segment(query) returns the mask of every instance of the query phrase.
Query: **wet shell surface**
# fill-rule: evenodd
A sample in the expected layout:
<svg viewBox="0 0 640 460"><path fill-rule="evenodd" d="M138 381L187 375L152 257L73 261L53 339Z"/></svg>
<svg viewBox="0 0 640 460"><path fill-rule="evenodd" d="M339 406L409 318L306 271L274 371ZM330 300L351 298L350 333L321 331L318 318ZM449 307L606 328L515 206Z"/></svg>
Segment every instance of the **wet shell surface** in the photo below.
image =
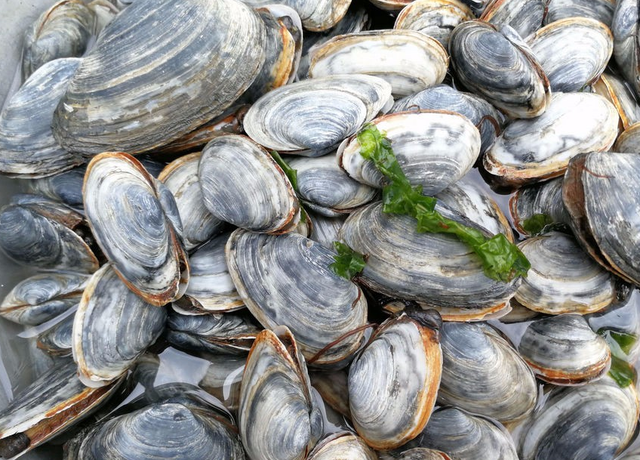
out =
<svg viewBox="0 0 640 460"><path fill-rule="evenodd" d="M400 165L412 185L422 185L424 194L433 195L441 191L461 178L471 169L480 153L481 141L478 129L465 117L455 112L435 111L419 111L395 113L377 118L372 122L379 130L386 133ZM355 180L376 188L382 188L386 181L382 173L378 171L373 162L365 159L360 153L361 147L356 135L342 142L338 152L338 164Z"/></svg>
<svg viewBox="0 0 640 460"><path fill-rule="evenodd" d="M73 328L73 349L74 359L78 364L78 375L86 386L103 386L124 374L134 363L137 358L157 339L164 329L167 314L165 310L146 303L127 288L108 263L94 274L86 288L75 316Z"/></svg>
<svg viewBox="0 0 640 460"><path fill-rule="evenodd" d="M266 328L272 329L279 325L287 326L295 336L302 352L307 360L347 333L365 324L367 315L367 301L357 285L334 274L328 266L334 262L332 251L306 238L296 234L273 236L237 230L231 236L227 244L227 262L230 274L239 293L254 316ZM354 353L363 342L364 332L359 332L346 338L316 358L315 365L338 363Z"/></svg>
<svg viewBox="0 0 640 460"><path fill-rule="evenodd" d="M318 32L325 31L335 26L345 16L352 0L241 0L245 3L253 7L260 7L273 4L282 4L293 8L299 15L306 30Z"/></svg>
<svg viewBox="0 0 640 460"><path fill-rule="evenodd" d="M559 223L568 225L570 221L569 215L564 206L562 198L562 190L563 178L557 178L552 180L547 181L520 188L509 200L510 213L517 231L522 234L529 236L529 232L524 227L527 220L539 215L548 216L553 223Z"/></svg>
<svg viewBox="0 0 640 460"><path fill-rule="evenodd" d="M604 70L613 52L613 37L609 28L597 20L588 18L569 18L554 22L537 31L528 41L534 54L540 63L549 80L552 92L568 92L579 91L597 80Z"/></svg>
<svg viewBox="0 0 640 460"><path fill-rule="evenodd" d="M618 138L613 148L614 151L623 152L640 153L640 122L631 125L622 132Z"/></svg>
<svg viewBox="0 0 640 460"><path fill-rule="evenodd" d="M537 401L537 384L533 373L511 344L494 329L483 323L476 324L452 322L443 324L441 332L441 342L443 358L442 380L438 393L438 402L442 405L452 405L473 413L493 418L504 423L520 420L534 409ZM443 446L426 446L440 448Z"/></svg>
<svg viewBox="0 0 640 460"><path fill-rule="evenodd" d="M492 0L486 6L480 19L488 22L499 27L510 26L524 39L539 29L542 23L546 10L546 0Z"/></svg>
<svg viewBox="0 0 640 460"><path fill-rule="evenodd" d="M585 383L601 376L607 371L611 360L611 354L606 341L592 330L586 320L580 315L567 314L542 319L532 322L525 330L517 350L539 378L550 383L558 385Z"/></svg>
<svg viewBox="0 0 640 460"><path fill-rule="evenodd" d="M321 371L310 372L310 380L313 387L321 396L324 402L337 412L351 420L351 416L349 406L348 381L348 371L343 369L329 372Z"/></svg>
<svg viewBox="0 0 640 460"><path fill-rule="evenodd" d="M382 213L382 203L375 203L351 214L341 229L339 237L352 248L368 257L366 266L360 278L361 282L372 290L392 297L416 301L420 306L438 309L444 320L481 320L488 315L506 311L508 301L515 292L517 285L515 280L509 283L498 282L485 276L479 259L468 247L451 235L416 232L414 218ZM461 218L439 205L437 209L453 220Z"/></svg>
<svg viewBox="0 0 640 460"><path fill-rule="evenodd" d="M50 176L70 169L83 163L82 157L68 152L60 146L53 136L51 125L53 114L81 62L81 59L70 58L53 61L47 64L29 78L11 98L0 116L0 173L13 177L26 178L36 178Z"/></svg>
<svg viewBox="0 0 640 460"><path fill-rule="evenodd" d="M587 314L602 310L616 300L616 278L601 267L583 250L572 236L557 231L522 241L518 246L531 263L531 269L516 292L515 299L521 304L532 310L548 314L572 313Z"/></svg>
<svg viewBox="0 0 640 460"><path fill-rule="evenodd" d="M621 129L623 130L640 121L640 108L633 93L621 77L605 71L600 77L592 86L594 91L608 99L616 108L620 117L621 123ZM617 150L621 152L627 150Z"/></svg>
<svg viewBox="0 0 640 460"><path fill-rule="evenodd" d="M348 381L350 411L355 429L368 445L379 450L395 449L417 436L425 426L434 407L442 370L442 354L438 338L439 316L433 312L425 312L422 317L411 318L405 315L386 321L376 331L367 345L351 364Z"/></svg>
<svg viewBox="0 0 640 460"><path fill-rule="evenodd" d="M254 141L268 149L312 156L318 156L327 153L336 147L342 140L358 131L364 123L372 120L379 112L388 110L392 102L390 85L380 78L363 75L341 75L302 81L271 91L256 102L247 113L244 123L246 132Z"/></svg>
<svg viewBox="0 0 640 460"><path fill-rule="evenodd" d="M151 304L161 306L182 296L188 280L188 267L185 254L174 225L179 223L175 202L170 192L161 183L153 178L136 159L126 154L114 153L105 153L95 157L88 166L83 189L83 194L86 214L96 240L109 260L113 263L113 268L127 286Z"/></svg>
<svg viewBox="0 0 640 460"><path fill-rule="evenodd" d="M558 176L564 173L571 158L582 152L605 151L611 147L617 135L619 118L615 107L603 97L596 94L584 93L555 93L548 108L544 114L534 120L517 120L510 124L483 157L484 168L491 174L499 177L501 181L509 184L520 185Z"/></svg>
<svg viewBox="0 0 640 460"><path fill-rule="evenodd" d="M352 433L346 432L331 435L320 441L309 455L307 460L378 460L378 457L374 451L366 445L362 439Z"/></svg>
<svg viewBox="0 0 640 460"><path fill-rule="evenodd" d="M68 316L56 324L39 335L37 339L37 347L50 355L55 357L68 356L72 356L72 332L75 313Z"/></svg>
<svg viewBox="0 0 640 460"><path fill-rule="evenodd" d="M338 234L344 222L348 216L346 214L342 214L337 217L327 217L320 214L310 213L308 215L312 223L313 229L309 238L330 249L334 249L333 243L338 240Z"/></svg>
<svg viewBox="0 0 640 460"><path fill-rule="evenodd" d="M573 17L586 17L598 20L610 28L616 4L616 0L550 0L547 4L547 13L544 20L544 25L549 24L562 19Z"/></svg>
<svg viewBox="0 0 640 460"><path fill-rule="evenodd" d="M334 38L313 50L308 75L313 78L342 74L367 74L381 77L391 84L394 97L406 96L443 82L448 66L448 55L443 46L435 39L417 31L394 29L396 30L369 31L339 36Z"/></svg>
<svg viewBox="0 0 640 460"><path fill-rule="evenodd" d="M292 231L298 223L299 215L299 204L292 186L282 169L265 149L244 136L229 135L214 139L204 149L200 163L198 174L205 206L211 214L220 220L251 231L277 234Z"/></svg>
<svg viewBox="0 0 640 460"><path fill-rule="evenodd" d="M237 0L222 0L214 2L203 0L187 0L179 2L168 0L137 0L113 20L101 35L96 45L84 59L57 109L53 123L54 136L66 150L87 155L116 150L131 153L149 151L184 135L220 114L236 100L254 80L264 61L264 25L256 13ZM139 53L142 45L148 51ZM222 52L225 59L218 58Z"/></svg>
<svg viewBox="0 0 640 460"><path fill-rule="evenodd" d="M636 0L618 0L615 9L611 26L611 30L614 37L614 58L622 74L637 96L640 96L640 67L637 36L638 30L638 5Z"/></svg>

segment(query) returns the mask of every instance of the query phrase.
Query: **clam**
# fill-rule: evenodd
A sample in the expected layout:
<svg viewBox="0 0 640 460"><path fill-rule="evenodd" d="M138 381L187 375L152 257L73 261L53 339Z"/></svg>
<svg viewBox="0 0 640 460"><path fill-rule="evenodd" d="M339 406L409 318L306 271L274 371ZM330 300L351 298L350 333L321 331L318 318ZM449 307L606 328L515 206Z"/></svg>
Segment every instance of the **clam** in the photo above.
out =
<svg viewBox="0 0 640 460"><path fill-rule="evenodd" d="M545 318L532 322L525 331L518 347L519 353L540 379L558 385L584 383L602 376L607 370L611 361L611 355L609 347L604 339L592 331L587 322L582 316L573 314L566 314L557 316Z"/></svg>
<svg viewBox="0 0 640 460"><path fill-rule="evenodd" d="M438 329L441 322L438 313L432 312L418 312L413 318L404 314L383 323L375 332L368 343L351 365L348 379L349 403L353 424L358 433L369 446L379 450L395 449L417 436L424 428L434 407L442 370L442 354L439 342Z"/></svg>
<svg viewBox="0 0 640 460"><path fill-rule="evenodd" d="M50 273L34 275L19 283L9 292L0 305L0 315L6 319L20 324L36 326L52 319L78 304L89 275L76 274Z"/></svg>
<svg viewBox="0 0 640 460"><path fill-rule="evenodd" d="M297 12L301 19L305 29L316 32L325 31L335 26L345 15L351 3L351 0L247 0L243 0L243 2L254 7L261 7L265 5L276 4L282 4L291 7Z"/></svg>
<svg viewBox="0 0 640 460"><path fill-rule="evenodd" d="M472 324L451 322L443 324L441 331L441 342L443 361L442 381L438 393L438 403L452 405L476 414L494 418L503 423L520 420L534 409L537 401L537 384L533 373L511 344L494 329L483 323ZM426 445L450 452L442 446Z"/></svg>
<svg viewBox="0 0 640 460"><path fill-rule="evenodd" d="M614 74L605 72L600 77L592 86L594 91L608 99L616 108L620 117L620 129L623 130L640 121L640 108L633 93L626 84L623 79Z"/></svg>
<svg viewBox="0 0 640 460"><path fill-rule="evenodd" d="M391 85L394 96L406 96L443 82L448 66L448 56L446 51L437 40L424 34L411 30L394 29L362 32L337 36L312 51L309 72L309 77L315 78L341 74L368 74L383 78Z"/></svg>
<svg viewBox="0 0 640 460"><path fill-rule="evenodd" d="M73 328L73 356L78 365L78 375L86 386L103 386L125 374L135 361L160 335L164 329L167 315L165 310L148 304L126 287L110 264L106 264L93 275L84 291L83 296L75 316Z"/></svg>
<svg viewBox="0 0 640 460"><path fill-rule="evenodd" d="M451 458L446 454L442 452L426 448L422 448L418 447L404 451L399 456L395 457L398 460L451 460Z"/></svg>
<svg viewBox="0 0 640 460"><path fill-rule="evenodd" d="M574 17L587 17L597 20L610 27L612 22L614 11L616 7L616 0L550 0L547 4L547 11L544 20L544 24L549 24L559 20Z"/></svg>
<svg viewBox="0 0 640 460"><path fill-rule="evenodd" d="M211 363L202 379L198 382L198 386L222 402L225 407L236 414L239 406L242 375L246 360L246 356L237 356L209 354L199 355Z"/></svg>
<svg viewBox="0 0 640 460"><path fill-rule="evenodd" d="M80 59L68 58L49 62L31 76L9 100L0 117L0 173L17 178L36 178L50 176L70 169L83 163L82 157L68 152L60 146L53 136L51 128L52 116L59 101L63 96L81 61Z"/></svg>
<svg viewBox="0 0 640 460"><path fill-rule="evenodd" d="M382 213L382 203L374 203L350 215L340 230L340 238L355 250L367 256L367 264L359 278L360 282L372 290L391 297L414 301L424 308L436 308L445 320L481 320L489 315L505 314L508 309L508 301L514 294L518 284L516 280L506 283L493 280L485 276L479 259L467 246L452 235L416 232L415 218ZM463 222L467 225L475 225L440 204L435 208L449 218Z"/></svg>
<svg viewBox="0 0 640 460"><path fill-rule="evenodd" d="M98 260L91 247L93 243L92 238L83 216L64 205L36 195L17 195L12 198L11 203L0 210L0 247L6 255L17 262L44 270L65 271L84 273L91 273L97 270L99 266Z"/></svg>
<svg viewBox="0 0 640 460"><path fill-rule="evenodd" d="M16 396L0 414L0 456L7 459L15 458L45 442L89 413L110 396L118 388L119 382L97 389L85 387L76 376L76 367L72 360L65 360L54 366Z"/></svg>
<svg viewBox="0 0 640 460"><path fill-rule="evenodd" d="M487 148L491 145L502 130L504 123L504 116L488 102L470 93L462 92L444 84L432 87L411 96L398 100L392 108L392 112L410 111L414 109L441 110L456 112L466 117L479 129L482 140L481 153L485 152Z"/></svg>
<svg viewBox="0 0 640 460"><path fill-rule="evenodd" d="M289 165L297 171L297 190L302 201L309 209L328 217L334 217L342 213L349 213L373 200L378 194L377 190L352 179L338 166L335 154L316 158L306 158L302 157L294 158L288 161Z"/></svg>
<svg viewBox="0 0 640 460"><path fill-rule="evenodd" d="M509 200L510 213L517 231L524 235L530 236L529 231L524 228L526 222L535 216L541 215L546 216L554 223L564 224L568 225L570 220L569 215L564 206L562 199L562 190L563 178L557 178L555 179L538 183L520 188Z"/></svg>
<svg viewBox="0 0 640 460"><path fill-rule="evenodd" d="M629 188L640 171L640 157L636 154L629 154L608 152L604 153L594 152L576 157L571 161L563 186L563 200L571 218L572 227L580 243L598 263L622 278L636 285L640 284L640 266L638 248L640 235L637 230L640 205L640 195L635 188Z"/></svg>
<svg viewBox="0 0 640 460"><path fill-rule="evenodd" d="M364 340L364 332L360 331L345 338L346 334L366 324L367 303L363 293L357 285L334 274L329 267L334 261L333 251L298 234L274 236L236 230L229 239L226 250L229 272L239 293L252 314L265 328L272 329L279 325L287 326L295 336L302 352L307 360L315 358L314 365L338 364L356 352Z"/></svg>
<svg viewBox="0 0 640 460"><path fill-rule="evenodd" d="M621 72L625 79L637 96L640 96L640 64L638 61L638 5L636 0L618 0L615 9L611 25L611 31L614 37L614 58Z"/></svg>
<svg viewBox="0 0 640 460"><path fill-rule="evenodd" d="M478 129L465 117L455 112L437 111L418 111L416 112L401 112L379 117L372 122L380 131L384 132L391 143L399 164L413 185L422 185L424 194L433 195L441 191L461 178L471 169L480 153L481 141ZM386 181L382 173L378 171L373 162L365 159L360 153L360 144L356 135L342 142L338 152L338 164L354 179L372 187L382 188Z"/></svg>
<svg viewBox="0 0 640 460"><path fill-rule="evenodd" d="M205 147L200 162L198 173L204 204L211 214L218 219L252 231L277 234L293 231L300 218L300 209L295 192L288 178L276 162L265 149L244 136L228 135L214 139Z"/></svg>
<svg viewBox="0 0 640 460"><path fill-rule="evenodd" d="M537 31L528 41L533 52L548 78L552 92L567 92L578 91L596 81L603 72L613 52L613 37L608 27L597 20L589 18L577 18L573 17L556 21Z"/></svg>
<svg viewBox="0 0 640 460"><path fill-rule="evenodd" d="M149 151L178 138L219 115L235 101L255 79L263 63L265 32L263 23L251 9L237 0L205 1L138 0L118 15L103 32L95 47L83 60L56 111L53 122L54 137L69 151L89 155L113 150L133 153ZM139 53L142 46L146 53Z"/></svg>
<svg viewBox="0 0 640 460"><path fill-rule="evenodd" d="M316 443L323 430L323 421L319 408L314 404L305 362L293 336L287 328L283 327L274 331L266 330L258 335L248 357L242 380L239 414L239 425L242 441L248 456L254 460L273 460L280 459L303 460Z"/></svg>
<svg viewBox="0 0 640 460"><path fill-rule="evenodd" d="M396 20L394 27L396 29L413 30L421 32L436 39L446 48L448 46L450 34L455 27L462 22L476 18L470 8L462 2L457 0L416 0L407 4L401 11Z"/></svg>
<svg viewBox="0 0 640 460"><path fill-rule="evenodd" d="M613 458L623 450L631 439L637 425L639 409L638 398L634 385L621 389L610 377L606 377L584 386L563 388L558 386L551 391L544 406L533 414L525 428L520 442L519 451L521 460L554 460L559 459L570 460L604 458Z"/></svg>
<svg viewBox="0 0 640 460"><path fill-rule="evenodd" d="M105 153L95 157L88 166L83 189L84 204L87 217L97 242L113 265L114 270L127 286L149 303L156 305L163 305L181 297L188 281L188 265L185 252L179 237L180 222L173 196L161 183L153 178L135 158L123 153Z"/></svg>
<svg viewBox="0 0 640 460"><path fill-rule="evenodd" d="M62 202L79 212L83 212L82 187L86 168L84 165L72 169L68 171L44 178L36 179L27 179L23 181L26 189L28 193L41 195L49 198L53 200Z"/></svg>
<svg viewBox="0 0 640 460"><path fill-rule="evenodd" d="M378 460L376 453L367 446L362 439L352 433L346 432L341 432L329 436L320 441L309 455L307 460L335 460L339 459L346 460Z"/></svg>
<svg viewBox="0 0 640 460"><path fill-rule="evenodd" d="M310 380L312 385L322 397L323 401L338 413L350 419L351 417L349 406L348 379L348 374L346 370L337 370L332 372L320 371L310 372Z"/></svg>
<svg viewBox="0 0 640 460"><path fill-rule="evenodd" d="M372 4L381 9L392 12L398 12L408 5L414 1L412 0L369 0Z"/></svg>
<svg viewBox="0 0 640 460"><path fill-rule="evenodd" d="M514 118L531 118L540 116L546 109L550 101L549 83L542 69L527 46L511 28L505 27L499 30L496 26L480 21L469 21L456 26L450 38L449 48L453 70L465 87Z"/></svg>
<svg viewBox="0 0 640 460"><path fill-rule="evenodd" d="M313 224L313 230L309 238L330 249L334 249L333 243L338 240L339 231L347 217L347 215L342 214L336 217L326 217L320 214L310 213L309 212L309 217Z"/></svg>
<svg viewBox="0 0 640 460"><path fill-rule="evenodd" d="M631 125L626 128L619 136L613 148L614 151L625 152L640 153L640 122Z"/></svg>
<svg viewBox="0 0 640 460"><path fill-rule="evenodd" d="M546 0L490 0L479 19L490 23L499 27L509 26L515 30L522 38L526 38L531 34L536 32L541 26L546 10Z"/></svg>
<svg viewBox="0 0 640 460"><path fill-rule="evenodd" d="M158 177L173 195L182 221L184 246L187 251L191 251L222 231L224 223L209 212L205 205L198 175L199 165L202 153L193 153L179 158L165 167Z"/></svg>
<svg viewBox="0 0 640 460"><path fill-rule="evenodd" d="M301 81L272 91L261 98L252 106L245 117L244 126L247 133L254 141L268 149L273 149L283 153L305 154L311 156L318 156L330 152L345 138L357 132L363 124L371 120L381 111L387 110L392 102L390 85L379 78L363 75L340 75Z"/></svg>
<svg viewBox="0 0 640 460"><path fill-rule="evenodd" d="M72 333L74 318L74 314L72 314L63 319L59 322L39 335L37 339L37 347L51 356L57 357L62 356L72 356L72 343L73 337Z"/></svg>
<svg viewBox="0 0 640 460"><path fill-rule="evenodd" d="M42 14L25 33L22 55L22 74L25 81L30 75L43 65L56 59L80 57L84 54L93 31L95 18L92 9L80 0L64 0L58 2Z"/></svg>
<svg viewBox="0 0 640 460"><path fill-rule="evenodd" d="M483 163L486 170L502 182L513 185L521 185L562 175L566 169L570 159L582 152L605 151L611 147L617 135L619 118L615 107L603 97L596 94L584 93L555 93L545 113L536 119L515 121L509 125L484 156Z"/></svg>
<svg viewBox="0 0 640 460"><path fill-rule="evenodd" d="M518 246L531 263L531 269L516 292L515 298L519 303L532 310L548 314L574 313L587 314L601 310L615 301L617 294L615 277L601 267L583 250L572 236L558 232L552 232L520 242Z"/></svg>

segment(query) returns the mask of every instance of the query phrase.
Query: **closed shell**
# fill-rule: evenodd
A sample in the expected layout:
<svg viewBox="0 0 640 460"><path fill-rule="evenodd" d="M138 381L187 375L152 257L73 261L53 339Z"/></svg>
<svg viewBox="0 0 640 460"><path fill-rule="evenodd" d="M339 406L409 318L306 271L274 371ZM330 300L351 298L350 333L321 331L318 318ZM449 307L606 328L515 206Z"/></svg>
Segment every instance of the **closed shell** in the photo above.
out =
<svg viewBox="0 0 640 460"><path fill-rule="evenodd" d="M351 0L253 0L243 0L243 2L254 7L262 7L266 5L277 4L282 4L293 8L299 15L306 30L318 32L325 31L335 26L345 15L351 3Z"/></svg>
<svg viewBox="0 0 640 460"><path fill-rule="evenodd" d="M486 21L499 27L506 26L510 26L523 38L527 37L538 30L542 24L543 18L546 12L546 0L492 0L487 5L484 10L480 20Z"/></svg>
<svg viewBox="0 0 640 460"><path fill-rule="evenodd" d="M40 334L37 339L37 347L54 357L68 356L72 356L72 343L73 337L72 332L75 312L63 319L52 327Z"/></svg>
<svg viewBox="0 0 640 460"><path fill-rule="evenodd" d="M514 224L518 232L524 235L529 235L529 232L523 227L527 220L537 215L544 215L549 217L553 223L569 224L570 218L562 200L562 190L563 178L557 178L555 179L538 183L520 188L509 200L510 213Z"/></svg>
<svg viewBox="0 0 640 460"><path fill-rule="evenodd" d="M550 0L547 5L547 13L544 20L544 25L563 19L571 17L587 17L597 20L610 27L612 22L614 11L616 7L616 0Z"/></svg>
<svg viewBox="0 0 640 460"><path fill-rule="evenodd" d="M640 153L640 122L631 125L626 128L619 136L613 148L614 151L623 152Z"/></svg>
<svg viewBox="0 0 640 460"><path fill-rule="evenodd" d="M616 108L620 117L621 123L621 130L625 130L632 125L640 121L640 108L633 93L621 77L613 74L605 72L600 77L592 86L594 91L608 99ZM621 152L627 150L617 150Z"/></svg>
<svg viewBox="0 0 640 460"><path fill-rule="evenodd" d="M637 39L638 27L638 5L636 0L618 0L613 17L611 28L614 38L614 58L622 74L637 96L640 96L640 63L638 59L638 43Z"/></svg>
<svg viewBox="0 0 640 460"><path fill-rule="evenodd" d="M378 460L378 457L374 451L367 446L361 438L349 432L344 432L331 435L320 441L309 455L307 460Z"/></svg>

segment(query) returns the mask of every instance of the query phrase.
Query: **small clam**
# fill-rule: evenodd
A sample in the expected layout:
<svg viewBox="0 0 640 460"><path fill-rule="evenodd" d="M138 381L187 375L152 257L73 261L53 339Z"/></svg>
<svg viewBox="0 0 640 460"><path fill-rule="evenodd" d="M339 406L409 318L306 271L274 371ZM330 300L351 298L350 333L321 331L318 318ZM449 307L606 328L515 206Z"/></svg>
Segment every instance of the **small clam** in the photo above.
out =
<svg viewBox="0 0 640 460"><path fill-rule="evenodd" d="M510 124L483 157L484 168L491 174L498 177L501 182L514 185L521 185L562 175L566 169L570 159L582 152L605 151L611 147L617 136L619 118L615 107L603 97L596 94L586 93L555 93L545 113L536 119L526 120L517 120Z"/></svg>
<svg viewBox="0 0 640 460"><path fill-rule="evenodd" d="M185 252L177 232L180 231L175 202L171 194L162 183L154 179L136 159L124 153L105 153L95 157L88 166L83 189L83 193L86 215L97 242L113 265L115 271L130 289L153 305L163 305L181 297L188 281L188 265Z"/></svg>
<svg viewBox="0 0 640 460"><path fill-rule="evenodd" d="M549 83L542 69L526 45L509 26L499 29L491 24L479 21L469 21L456 26L450 38L449 48L453 70L465 87L486 100L512 117L519 118L530 118L537 117L545 111L550 101Z"/></svg>
<svg viewBox="0 0 640 460"><path fill-rule="evenodd" d="M265 330L258 335L248 357L242 380L239 414L239 425L242 441L248 455L254 460L304 460L322 433L323 421L319 408L314 404L305 362L293 336L287 328L277 328L275 332Z"/></svg>
<svg viewBox="0 0 640 460"><path fill-rule="evenodd" d="M640 153L640 122L631 125L626 128L619 136L613 148L614 151L623 152Z"/></svg>
<svg viewBox="0 0 640 460"><path fill-rule="evenodd" d="M620 71L637 96L640 96L640 78L639 45L637 38L638 32L638 5L636 0L618 0L615 9L611 25L611 31L614 37L614 57Z"/></svg>
<svg viewBox="0 0 640 460"><path fill-rule="evenodd" d="M379 78L363 75L340 75L301 81L272 91L257 101L247 113L244 123L247 134L257 143L280 152L317 156L327 153L336 147L339 142L358 131L363 124L371 120L381 111L387 110L392 102L390 85Z"/></svg>
<svg viewBox="0 0 640 460"><path fill-rule="evenodd" d="M378 460L376 453L367 446L362 439L352 433L346 432L342 432L328 436L319 442L307 458L309 460Z"/></svg>
<svg viewBox="0 0 640 460"><path fill-rule="evenodd" d="M509 200L510 213L514 224L518 232L524 235L530 236L528 231L523 227L527 220L537 215L541 215L548 216L553 223L569 224L570 218L562 200L562 190L563 178L557 178L555 179L538 183L520 188Z"/></svg>
<svg viewBox="0 0 640 460"><path fill-rule="evenodd" d="M309 76L313 78L342 74L369 74L382 78L391 84L393 96L406 96L443 82L448 66L448 56L446 51L437 40L424 34L411 30L377 30L337 36L312 51Z"/></svg>
<svg viewBox="0 0 640 460"><path fill-rule="evenodd" d="M433 195L441 191L461 178L472 168L480 153L481 143L479 131L466 117L454 112L438 111L420 111L395 113L377 118L372 122L380 131L384 132L391 143L399 164L413 185L422 185L424 194ZM356 135L342 142L338 152L338 164L355 180L376 188L381 188L387 181L371 161L365 159L360 153L360 144Z"/></svg>
<svg viewBox="0 0 640 460"><path fill-rule="evenodd" d="M605 340L593 332L586 320L580 315L567 314L545 318L532 322L525 331L518 347L519 353L540 379L558 385L584 383L602 376L607 370L610 364L611 356L609 348Z"/></svg>
<svg viewBox="0 0 640 460"><path fill-rule="evenodd" d="M64 356L64 357L72 355L72 343L73 337L72 333L74 318L74 314L71 314L56 324L39 335L37 339L37 347L51 356L58 357Z"/></svg>
<svg viewBox="0 0 640 460"><path fill-rule="evenodd" d="M241 0L245 3L254 7L260 7L272 4L282 4L291 7L297 12L301 19L305 29L316 32L325 31L335 26L345 15L351 3L351 0Z"/></svg>
<svg viewBox="0 0 640 460"><path fill-rule="evenodd" d="M417 436L424 428L434 407L442 370L442 354L438 338L439 315L432 311L416 313L415 319L404 314L399 317L388 320L377 329L367 345L351 364L348 381L350 411L355 429L368 445L376 449L385 450L396 448Z"/></svg>
<svg viewBox="0 0 640 460"><path fill-rule="evenodd" d="M640 109L635 96L623 79L614 74L605 72L600 77L592 86L594 91L608 99L617 108L621 121L620 126L622 131L640 121Z"/></svg>
<svg viewBox="0 0 640 460"><path fill-rule="evenodd" d="M574 17L587 17L597 20L610 27L612 22L614 11L616 7L616 0L549 0L547 4L547 12L544 21L544 25L563 19Z"/></svg>
<svg viewBox="0 0 640 460"><path fill-rule="evenodd" d="M510 26L524 39L539 29L542 23L546 10L546 0L490 0L479 19L500 27Z"/></svg>
<svg viewBox="0 0 640 460"><path fill-rule="evenodd" d="M62 202L79 212L83 212L82 187L86 170L86 166L83 165L72 169L68 171L44 178L36 179L27 179L23 181L26 189L28 193L40 195L47 197L53 200Z"/></svg>

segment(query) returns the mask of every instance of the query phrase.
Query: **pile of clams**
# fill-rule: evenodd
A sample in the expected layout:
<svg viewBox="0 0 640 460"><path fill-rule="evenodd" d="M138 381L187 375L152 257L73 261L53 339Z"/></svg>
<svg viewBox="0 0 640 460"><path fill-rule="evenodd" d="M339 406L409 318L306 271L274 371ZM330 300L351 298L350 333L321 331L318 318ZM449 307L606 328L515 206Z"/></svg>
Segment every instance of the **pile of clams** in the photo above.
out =
<svg viewBox="0 0 640 460"><path fill-rule="evenodd" d="M129 460L163 459L208 460L606 460L638 458L640 405L635 371L640 349L640 123L639 3L627 0L61 0L46 11L24 32L22 59L0 117L0 173L21 192L4 199L0 214L0 251L28 275L5 289L0 303L2 362L0 379L10 401L0 412L0 457L4 459ZM497 235L531 264L521 275L498 279L487 271L476 249L449 232L418 232L415 215L390 212L395 179L368 156L363 129L380 131L412 189L436 200L433 213L492 242ZM364 268L353 276L341 276L334 264L345 246L363 255ZM29 385L17 385L4 366L32 375ZM16 364L16 349L30 361Z"/></svg>

